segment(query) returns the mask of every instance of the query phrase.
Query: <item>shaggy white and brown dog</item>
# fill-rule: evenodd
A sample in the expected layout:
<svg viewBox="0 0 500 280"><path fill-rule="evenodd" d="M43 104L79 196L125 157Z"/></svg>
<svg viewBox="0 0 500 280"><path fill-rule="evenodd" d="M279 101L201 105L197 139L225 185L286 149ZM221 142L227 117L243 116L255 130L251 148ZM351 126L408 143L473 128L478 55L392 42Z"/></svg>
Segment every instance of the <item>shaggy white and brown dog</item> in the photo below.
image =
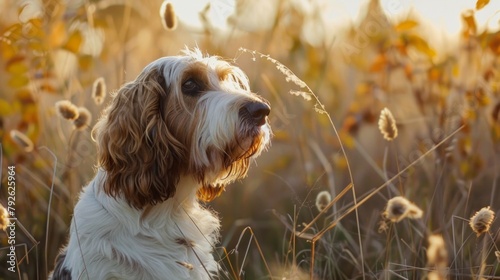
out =
<svg viewBox="0 0 500 280"><path fill-rule="evenodd" d="M220 223L216 214L200 205L199 201L209 201L220 195L227 184L246 175L251 161L267 147L271 133L267 118L271 108L264 100L250 91L248 79L240 69L217 57L204 57L198 49L179 56L161 58L149 64L135 80L126 84L114 94L112 102L94 128L93 135L98 147L98 172L94 179L83 190L74 212L68 245L63 249L57 259L51 279L209 279L217 276L219 266L211 253L218 241Z"/></svg>

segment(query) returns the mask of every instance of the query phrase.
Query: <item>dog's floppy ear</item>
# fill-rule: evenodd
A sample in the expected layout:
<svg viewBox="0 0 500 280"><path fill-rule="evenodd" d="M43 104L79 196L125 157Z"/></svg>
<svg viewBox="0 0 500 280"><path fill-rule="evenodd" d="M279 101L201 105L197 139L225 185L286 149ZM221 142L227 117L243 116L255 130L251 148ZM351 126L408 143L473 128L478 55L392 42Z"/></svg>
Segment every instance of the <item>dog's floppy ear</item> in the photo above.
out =
<svg viewBox="0 0 500 280"><path fill-rule="evenodd" d="M166 123L167 106L169 91L161 70L157 68L147 68L132 82L126 84L115 93L112 102L96 125L93 132L98 148L98 163L107 173L104 185L104 192L114 197L121 196L133 207L141 209L147 205L153 205L166 200L174 195L186 154L186 150L183 144L173 137Z"/></svg>

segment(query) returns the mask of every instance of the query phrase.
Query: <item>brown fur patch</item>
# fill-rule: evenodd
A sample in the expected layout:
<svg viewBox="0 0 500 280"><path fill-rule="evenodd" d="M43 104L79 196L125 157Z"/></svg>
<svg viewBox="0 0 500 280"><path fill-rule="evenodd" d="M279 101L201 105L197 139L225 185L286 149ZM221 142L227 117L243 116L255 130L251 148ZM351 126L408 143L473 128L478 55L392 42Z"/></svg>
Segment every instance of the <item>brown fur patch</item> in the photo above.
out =
<svg viewBox="0 0 500 280"><path fill-rule="evenodd" d="M56 280L71 280L71 271L67 268L62 266L66 256L66 251L63 251L56 257L54 270L52 273L52 277L49 279Z"/></svg>
<svg viewBox="0 0 500 280"><path fill-rule="evenodd" d="M181 84L190 79L192 79L196 81L200 85L202 89L206 90L209 89L210 85L207 73L208 73L207 66L201 63L195 63L191 65L190 64L189 68L184 71L181 81Z"/></svg>
<svg viewBox="0 0 500 280"><path fill-rule="evenodd" d="M225 186L221 185L214 186L210 185L204 185L200 188L199 188L196 194L198 198L202 201L207 202L209 202L218 197L225 191Z"/></svg>
<svg viewBox="0 0 500 280"><path fill-rule="evenodd" d="M98 163L107 173L104 190L108 195L115 197L122 195L133 208L141 209L147 205L154 205L164 201L174 195L176 185L185 166L183 165L187 160L187 153L185 145L185 139L178 139L174 130L181 131L175 126L184 126L186 120L173 122L171 121L180 109L174 103L165 85L165 81L159 69L150 69L141 73L136 80L124 85L114 96L112 103L106 110L104 116L96 125L93 132L98 146Z"/></svg>

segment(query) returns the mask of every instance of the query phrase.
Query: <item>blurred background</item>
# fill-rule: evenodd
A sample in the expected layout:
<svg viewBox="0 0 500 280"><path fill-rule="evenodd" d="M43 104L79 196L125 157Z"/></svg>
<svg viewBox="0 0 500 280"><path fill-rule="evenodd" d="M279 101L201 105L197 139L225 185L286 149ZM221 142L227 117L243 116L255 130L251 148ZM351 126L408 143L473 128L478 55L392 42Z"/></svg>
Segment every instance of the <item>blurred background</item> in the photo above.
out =
<svg viewBox="0 0 500 280"><path fill-rule="evenodd" d="M226 271L237 270L222 279L416 279L427 277L432 270L426 256L427 236L440 233L445 241L447 276L432 279L467 279L500 277L499 261L493 253L500 247L499 222L495 220L488 234L478 237L468 226L469 217L482 207L489 206L496 214L500 208L499 174L500 146L500 2L479 0L442 1L378 0L218 0L192 1L172 0L167 13L160 9L164 1L103 0L71 1L54 0L26 1L0 0L0 104L1 174L0 203L7 206L7 167L16 166L16 216L20 225L16 230L18 274L7 271L7 234L0 233L0 279L45 279L60 248L66 241L73 208L82 187L93 178L96 166L96 150L90 131L109 100L109 93L102 104L96 104L93 92L96 79L110 93L137 76L146 64L162 56L179 55L182 49L198 47L203 53L221 56L243 69L250 79L252 90L270 101L272 108L270 120L274 135L270 149L254 162L248 177L228 187L225 193L207 206L219 213L223 223L221 248L215 253ZM423 210L423 217L417 221L405 220L378 231L387 200L396 196L404 196ZM91 119L83 128L57 115L55 102L67 100L90 111ZM380 111L386 107L391 111L397 124L398 136L392 141L385 140L378 128ZM307 84L311 92L290 81L268 57L278 60ZM308 234L313 235L328 227L315 244L290 232L294 228L299 231L314 219ZM321 191L326 191L337 201L320 215L316 200ZM11 137L13 129L29 139ZM308 100L296 95L296 91L303 91ZM34 150L25 149L30 140ZM351 182L355 186L341 193Z"/></svg>

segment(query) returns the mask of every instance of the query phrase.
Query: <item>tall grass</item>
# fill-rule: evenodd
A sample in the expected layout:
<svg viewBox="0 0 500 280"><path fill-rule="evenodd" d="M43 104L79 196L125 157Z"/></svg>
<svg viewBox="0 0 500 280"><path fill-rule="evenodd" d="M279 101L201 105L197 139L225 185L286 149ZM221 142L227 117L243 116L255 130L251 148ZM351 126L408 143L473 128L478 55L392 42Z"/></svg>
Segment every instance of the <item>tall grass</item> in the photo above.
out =
<svg viewBox="0 0 500 280"><path fill-rule="evenodd" d="M45 279L59 249L66 241L72 210L80 189L94 176L95 147L89 132L108 100L106 94L132 78L150 61L160 56L177 54L185 46L197 46L208 53L230 58L249 75L252 89L270 101L272 108L270 119L275 135L271 149L259 158L247 178L235 184L209 206L219 212L223 222L222 246L214 252L223 268L222 279L500 279L499 257L498 186L500 143L499 31L482 30L475 24L474 11L455 16L463 19L463 31L448 47L434 45L419 17L411 13L405 18L393 20L383 12L378 1L371 1L359 20L328 34L329 26L321 23L321 5L313 1L302 7L293 1L273 1L269 14L262 12L256 24L253 2L238 1L228 29L220 30L211 21L212 12L222 13L220 5L200 8L201 27L195 27L174 17L178 7L171 3L156 3L100 1L69 5L56 1L44 1L40 7L5 0L1 5L6 13L18 16L0 18L0 104L1 174L0 203L4 206L7 200L6 166L16 165L16 213L21 228L16 233L18 274L13 275L0 265L0 279ZM6 262L7 235L0 233L0 264ZM25 136L33 145L18 146ZM483 4L471 8L489 10L485 0ZM488 216L473 215L478 211Z"/></svg>

